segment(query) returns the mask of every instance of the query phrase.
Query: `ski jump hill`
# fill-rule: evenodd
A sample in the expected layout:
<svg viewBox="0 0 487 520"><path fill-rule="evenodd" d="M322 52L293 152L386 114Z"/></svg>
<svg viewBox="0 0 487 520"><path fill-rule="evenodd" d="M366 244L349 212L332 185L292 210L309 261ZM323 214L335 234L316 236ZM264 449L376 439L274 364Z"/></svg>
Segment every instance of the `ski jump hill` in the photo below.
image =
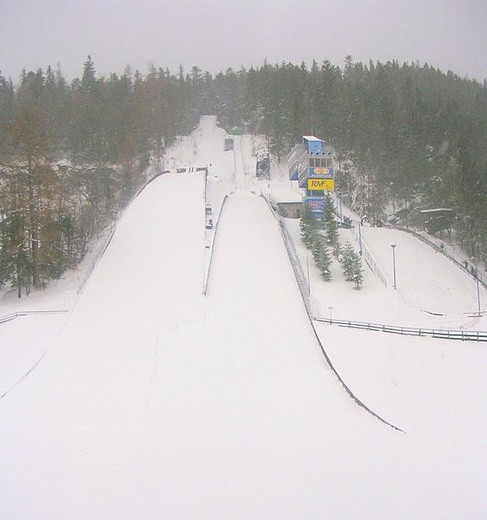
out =
<svg viewBox="0 0 487 520"><path fill-rule="evenodd" d="M405 338L319 325L317 331L341 375L359 397L376 412L404 429L404 433L389 427L358 406L346 392L326 362L309 321L277 223L260 191L283 188L278 184L257 185L251 135L235 136L235 150L224 152L225 131L217 127L215 117L206 116L192 135L182 139L166 156L168 166L208 164L208 172L167 173L150 182L124 213L109 245L80 296L44 342L37 317L25 317L0 325L0 351L7 380L10 365L24 375L3 387L0 402L0 509L2 518L155 518L309 519L376 518L485 518L486 439L485 347L425 338ZM369 293L369 308L380 307L380 291L367 273L371 286L356 297L337 285L334 304L326 305L327 286L313 277L315 305L337 313L343 300L349 300L352 312ZM13 347L38 340L43 346L35 364L14 356ZM211 202L217 230L205 228L205 205ZM209 254L212 258L209 279L207 275Z"/></svg>

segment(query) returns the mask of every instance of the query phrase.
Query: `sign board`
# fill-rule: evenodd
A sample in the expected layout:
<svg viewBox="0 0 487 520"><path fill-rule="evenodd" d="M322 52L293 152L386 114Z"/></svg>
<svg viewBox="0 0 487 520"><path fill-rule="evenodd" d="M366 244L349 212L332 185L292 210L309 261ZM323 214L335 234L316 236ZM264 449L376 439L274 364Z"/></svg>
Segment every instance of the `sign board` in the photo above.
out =
<svg viewBox="0 0 487 520"><path fill-rule="evenodd" d="M323 214L325 207L325 198L323 197L308 197L304 198L304 203L309 206L309 208L315 213Z"/></svg>
<svg viewBox="0 0 487 520"><path fill-rule="evenodd" d="M308 181L307 187L309 191L334 191L334 179L321 179L309 178Z"/></svg>
<svg viewBox="0 0 487 520"><path fill-rule="evenodd" d="M310 168L309 169L309 176L312 178L324 178L333 179L334 177L334 168L332 167L312 167Z"/></svg>

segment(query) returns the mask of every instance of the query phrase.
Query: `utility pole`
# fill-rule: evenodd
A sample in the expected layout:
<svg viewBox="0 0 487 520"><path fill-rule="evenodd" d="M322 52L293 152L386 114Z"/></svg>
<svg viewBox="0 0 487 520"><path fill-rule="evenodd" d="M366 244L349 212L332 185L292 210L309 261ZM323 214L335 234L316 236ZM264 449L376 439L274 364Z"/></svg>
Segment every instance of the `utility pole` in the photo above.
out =
<svg viewBox="0 0 487 520"><path fill-rule="evenodd" d="M481 315L481 309L480 292L480 288L478 272L478 259L476 258L472 258L472 261L475 262L475 271L474 275L476 280L477 303L477 313L480 318Z"/></svg>
<svg viewBox="0 0 487 520"><path fill-rule="evenodd" d="M362 224L360 221L359 226L359 253L362 257L363 252L362 249L362 241L361 230Z"/></svg>
<svg viewBox="0 0 487 520"><path fill-rule="evenodd" d="M396 289L397 289L396 277L396 265L395 250L396 246L395 244L391 244L393 260L393 288Z"/></svg>
<svg viewBox="0 0 487 520"><path fill-rule="evenodd" d="M310 294L310 280L309 267L309 263L308 259L306 259L307 269L308 286L308 291Z"/></svg>

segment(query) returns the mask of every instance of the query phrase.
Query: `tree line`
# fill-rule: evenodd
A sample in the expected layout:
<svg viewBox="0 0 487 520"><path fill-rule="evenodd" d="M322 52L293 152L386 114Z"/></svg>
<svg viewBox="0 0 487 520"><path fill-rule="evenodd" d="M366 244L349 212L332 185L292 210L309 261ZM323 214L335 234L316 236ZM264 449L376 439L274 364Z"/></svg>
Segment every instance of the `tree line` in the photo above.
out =
<svg viewBox="0 0 487 520"><path fill-rule="evenodd" d="M237 80L236 98L231 111L220 109L220 113L234 124L239 120L251 123L251 127L268 133L271 152L283 158L302 135L313 134L330 142L337 152L337 191L346 203L371 222L377 222L399 209L426 208L452 208L457 216L453 230L468 255L487 260L487 83L460 77L450 71L446 73L428 65L390 63L356 63L348 56L342 69L328 61L314 62L311 67L287 63L268 65L247 71L223 76L221 80L233 85ZM241 110L235 118L236 106Z"/></svg>
<svg viewBox="0 0 487 520"><path fill-rule="evenodd" d="M117 216L120 210L127 205L144 180L144 174L150 162L160 160L166 146L177 135L190 132L199 116L194 103L189 101L195 96L192 78L171 76L167 71L151 69L145 77L128 67L122 76L112 74L107 78L97 76L93 60L89 56L84 65L82 77L68 84L60 72L48 67L46 71L23 72L17 85L0 75L0 288L7 283L17 289L19 297L33 288L42 288L49 280L58 278L69 268L77 265L84 256L93 237Z"/></svg>
<svg viewBox="0 0 487 520"><path fill-rule="evenodd" d="M271 153L282 159L302 135L313 134L330 142L337 151L337 190L348 204L371 220L379 220L386 211L416 206L453 208L458 216L454 229L470 255L485 259L487 248L487 85L424 65L392 62L362 64L347 58L342 69L327 61L302 64L281 63L211 74L194 67L186 73L181 66L176 74L151 65L146 75L127 67L123 74L97 75L93 59L88 56L81 76L68 83L59 70L24 71L16 84L0 75L0 284L12 284L21 293L43 285L80 261L92 239L129 201L143 181L148 164L159 160L177 135L190 133L202 114L217 114L221 127L245 126L249 131L267 134Z"/></svg>

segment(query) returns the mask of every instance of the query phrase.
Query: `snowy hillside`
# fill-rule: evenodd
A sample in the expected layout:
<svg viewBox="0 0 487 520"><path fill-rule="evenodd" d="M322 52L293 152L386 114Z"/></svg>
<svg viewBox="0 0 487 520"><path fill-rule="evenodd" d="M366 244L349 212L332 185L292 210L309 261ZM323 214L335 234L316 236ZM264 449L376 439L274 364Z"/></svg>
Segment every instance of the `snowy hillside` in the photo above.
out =
<svg viewBox="0 0 487 520"><path fill-rule="evenodd" d="M409 518L481 518L485 516L486 448L486 386L487 351L482 344L404 337L317 324L317 330L335 366L352 390L374 411L407 432L397 432L361 409L346 393L326 363L309 322L275 218L260 193L286 198L293 189L278 172L270 182L256 182L252 136L235 136L234 151L223 152L225 132L217 127L215 118L207 115L193 135L182 139L166 156L166 167L208 165L207 187L203 173L168 173L151 182L126 211L107 250L79 298L60 316L25 316L0 325L1 386L0 413L0 510L5 518ZM482 326L481 320L473 324L462 313L473 305L466 275L456 277L435 253L385 231L368 229L366 239L381 261L381 243L419 257L427 276L421 277L401 261L398 292L382 286L371 272L365 272L365 289L356 292L341 279L336 265L332 283L324 284L311 266L312 303L316 313L361 319L427 324L438 326ZM205 228L205 203L211 203L218 231ZM206 297L203 292L210 253L213 257ZM443 310L448 316L431 316L422 309ZM16 307L9 301L8 313Z"/></svg>

